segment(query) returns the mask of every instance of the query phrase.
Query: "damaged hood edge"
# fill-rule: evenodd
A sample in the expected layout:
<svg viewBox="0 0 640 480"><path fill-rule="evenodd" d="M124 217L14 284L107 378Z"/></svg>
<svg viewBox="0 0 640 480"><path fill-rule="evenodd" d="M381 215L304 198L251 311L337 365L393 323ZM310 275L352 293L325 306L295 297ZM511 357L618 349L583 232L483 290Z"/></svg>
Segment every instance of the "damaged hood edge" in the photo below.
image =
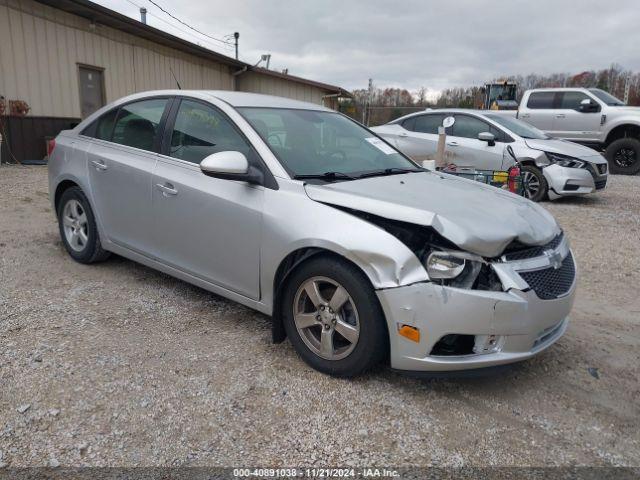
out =
<svg viewBox="0 0 640 480"><path fill-rule="evenodd" d="M561 232L555 220L546 210L530 201L490 186L446 175L427 173L417 174L413 173L323 185L306 184L305 189L310 199L325 204L360 211L388 219L434 228L442 236L463 250L489 258L498 257L514 239L526 245L544 245ZM447 201L454 198L455 202Z"/></svg>

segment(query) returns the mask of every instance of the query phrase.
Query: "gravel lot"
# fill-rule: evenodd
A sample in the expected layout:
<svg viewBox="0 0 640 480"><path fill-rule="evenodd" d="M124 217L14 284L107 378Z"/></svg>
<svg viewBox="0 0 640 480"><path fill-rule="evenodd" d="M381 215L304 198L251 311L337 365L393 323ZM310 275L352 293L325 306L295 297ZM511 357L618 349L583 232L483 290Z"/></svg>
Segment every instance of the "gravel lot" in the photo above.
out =
<svg viewBox="0 0 640 480"><path fill-rule="evenodd" d="M269 318L190 285L116 256L94 267L74 263L64 252L48 201L46 167L0 167L0 466L130 466L137 465L280 466L340 466L640 465L640 177L611 177L610 187L600 195L544 204L559 220L571 240L580 270L579 292L568 333L548 351L501 375L481 379L415 380L383 369L353 381L337 380L312 371L298 359L289 343L271 345Z"/></svg>

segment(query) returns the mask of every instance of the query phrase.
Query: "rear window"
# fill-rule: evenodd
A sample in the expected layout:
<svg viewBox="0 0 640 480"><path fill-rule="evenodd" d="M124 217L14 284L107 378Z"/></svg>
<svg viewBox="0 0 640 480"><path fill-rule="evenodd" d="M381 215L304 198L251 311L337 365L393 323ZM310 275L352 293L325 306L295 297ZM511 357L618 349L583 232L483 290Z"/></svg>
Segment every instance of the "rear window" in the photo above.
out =
<svg viewBox="0 0 640 480"><path fill-rule="evenodd" d="M152 151L154 142L160 121L167 103L167 99L151 99L128 104L120 108L116 123L113 129L113 134L112 141L116 143L144 150Z"/></svg>
<svg viewBox="0 0 640 480"><path fill-rule="evenodd" d="M110 140L113 127L118 110L117 108L107 113L104 114L94 121L81 131L81 134L90 137L106 140Z"/></svg>
<svg viewBox="0 0 640 480"><path fill-rule="evenodd" d="M401 122L402 127L410 131L414 131L415 121L416 123L416 118L415 116L407 119Z"/></svg>
<svg viewBox="0 0 640 480"><path fill-rule="evenodd" d="M118 110L116 108L102 116L98 119L95 133L95 138L110 141L113 130L113 128Z"/></svg>
<svg viewBox="0 0 640 480"><path fill-rule="evenodd" d="M528 108L533 109L553 109L554 100L556 93L554 92L535 92L530 94L527 105Z"/></svg>
<svg viewBox="0 0 640 480"><path fill-rule="evenodd" d="M438 134L438 127L442 126L442 123L444 119L444 114L429 114L425 115L417 116L414 127L414 131L422 133Z"/></svg>

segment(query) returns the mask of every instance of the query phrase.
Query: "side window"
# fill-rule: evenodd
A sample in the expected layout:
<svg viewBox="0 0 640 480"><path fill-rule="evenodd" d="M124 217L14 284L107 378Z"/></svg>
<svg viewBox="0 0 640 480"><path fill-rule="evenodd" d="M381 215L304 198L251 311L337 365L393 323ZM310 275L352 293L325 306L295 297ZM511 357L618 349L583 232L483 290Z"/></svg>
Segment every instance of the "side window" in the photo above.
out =
<svg viewBox="0 0 640 480"><path fill-rule="evenodd" d="M118 109L117 108L104 114L90 124L81 131L81 135L104 140L110 140L110 139Z"/></svg>
<svg viewBox="0 0 640 480"><path fill-rule="evenodd" d="M467 115L456 115L452 134L453 136L476 139L478 138L478 134L484 132L491 132L491 126L478 118Z"/></svg>
<svg viewBox="0 0 640 480"><path fill-rule="evenodd" d="M151 99L128 104L120 108L113 132L112 142L149 151L152 151L156 134L168 99Z"/></svg>
<svg viewBox="0 0 640 480"><path fill-rule="evenodd" d="M586 99L590 100L590 97L585 94L581 92L568 91L560 93L560 109L569 109L578 110L580 106L580 102Z"/></svg>
<svg viewBox="0 0 640 480"><path fill-rule="evenodd" d="M506 133L499 129L491 125L488 126L491 129L487 130L494 135L497 142L500 142L509 143L513 141Z"/></svg>
<svg viewBox="0 0 640 480"><path fill-rule="evenodd" d="M416 117L414 131L422 133L434 134L438 134L438 127L442 126L444 115L440 114L427 114Z"/></svg>
<svg viewBox="0 0 640 480"><path fill-rule="evenodd" d="M556 92L534 92L530 94L527 104L527 107L531 109L553 109L554 100Z"/></svg>
<svg viewBox="0 0 640 480"><path fill-rule="evenodd" d="M97 124L95 132L95 138L110 141L113 130L118 109L114 109L100 117L97 121Z"/></svg>
<svg viewBox="0 0 640 480"><path fill-rule="evenodd" d="M402 127L407 130L409 131L413 131L415 130L414 126L415 127L416 118L415 116L407 119L401 122Z"/></svg>
<svg viewBox="0 0 640 480"><path fill-rule="evenodd" d="M250 147L247 142L224 115L216 109L198 102L189 100L182 100L176 118L172 134L169 155L174 158L198 164L206 157L211 154L224 151L239 151L249 156Z"/></svg>

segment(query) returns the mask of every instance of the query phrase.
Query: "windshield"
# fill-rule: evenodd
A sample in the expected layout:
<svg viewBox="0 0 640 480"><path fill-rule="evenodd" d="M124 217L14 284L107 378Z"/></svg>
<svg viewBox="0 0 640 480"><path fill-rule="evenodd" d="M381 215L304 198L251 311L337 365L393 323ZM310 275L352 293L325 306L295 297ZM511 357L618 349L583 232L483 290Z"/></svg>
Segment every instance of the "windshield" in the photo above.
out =
<svg viewBox="0 0 640 480"><path fill-rule="evenodd" d="M590 89L588 90L609 106L625 106L625 103L617 98L606 92L602 90L598 89Z"/></svg>
<svg viewBox="0 0 640 480"><path fill-rule="evenodd" d="M356 123L337 113L330 112L292 109L246 107L237 109L248 121L268 145L287 171L293 176L324 175L326 181L348 180L367 173L371 174L377 172L384 174L397 169L422 170L416 165L383 141Z"/></svg>
<svg viewBox="0 0 640 480"><path fill-rule="evenodd" d="M501 125L520 137L527 139L538 139L542 140L551 138L540 130L525 122L512 117L495 114L485 114L486 117Z"/></svg>

